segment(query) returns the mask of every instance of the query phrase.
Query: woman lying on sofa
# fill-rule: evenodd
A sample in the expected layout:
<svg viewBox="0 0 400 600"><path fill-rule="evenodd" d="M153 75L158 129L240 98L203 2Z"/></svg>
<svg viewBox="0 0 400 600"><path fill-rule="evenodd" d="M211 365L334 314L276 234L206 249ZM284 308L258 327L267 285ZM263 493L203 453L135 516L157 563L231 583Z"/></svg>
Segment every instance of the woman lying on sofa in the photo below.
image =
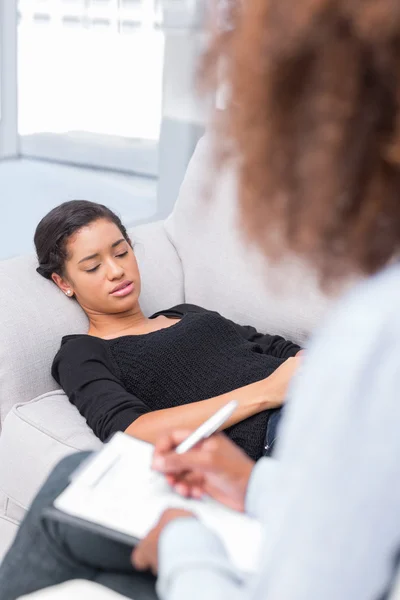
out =
<svg viewBox="0 0 400 600"><path fill-rule="evenodd" d="M164 431L178 427L195 428L230 399L236 399L240 405L227 424L227 434L254 460L271 450L280 413L279 409L285 400L288 385L299 363L299 346L278 336L261 335L254 328L237 325L215 312L191 305L183 305L163 310L147 318L140 308L140 276L132 244L119 218L105 206L86 201L71 201L56 207L39 223L34 237L39 263L38 272L55 283L68 297L76 299L89 318L89 333L65 336L53 363L52 374L98 437L104 441L118 429L150 442L155 442Z"/></svg>

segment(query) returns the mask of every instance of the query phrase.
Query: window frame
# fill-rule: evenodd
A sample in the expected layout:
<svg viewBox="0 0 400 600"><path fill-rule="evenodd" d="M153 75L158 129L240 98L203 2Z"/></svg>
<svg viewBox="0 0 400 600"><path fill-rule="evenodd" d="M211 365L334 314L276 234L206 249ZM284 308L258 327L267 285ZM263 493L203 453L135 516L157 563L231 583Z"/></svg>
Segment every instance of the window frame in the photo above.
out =
<svg viewBox="0 0 400 600"><path fill-rule="evenodd" d="M18 157L19 151L18 126L17 77L17 10L15 0L0 0L0 159Z"/></svg>

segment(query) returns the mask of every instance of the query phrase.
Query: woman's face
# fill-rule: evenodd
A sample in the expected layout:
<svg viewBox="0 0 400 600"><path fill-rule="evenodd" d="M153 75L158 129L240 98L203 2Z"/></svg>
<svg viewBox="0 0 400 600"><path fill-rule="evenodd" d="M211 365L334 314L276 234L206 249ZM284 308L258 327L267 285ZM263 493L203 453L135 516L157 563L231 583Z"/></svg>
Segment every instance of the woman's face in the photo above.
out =
<svg viewBox="0 0 400 600"><path fill-rule="evenodd" d="M87 313L108 314L120 313L131 310L137 306L141 288L140 275L136 259L131 247L115 224L105 219L100 219L81 229L71 237L67 244L68 258L65 265L66 278L53 279L65 293L70 289L81 306Z"/></svg>

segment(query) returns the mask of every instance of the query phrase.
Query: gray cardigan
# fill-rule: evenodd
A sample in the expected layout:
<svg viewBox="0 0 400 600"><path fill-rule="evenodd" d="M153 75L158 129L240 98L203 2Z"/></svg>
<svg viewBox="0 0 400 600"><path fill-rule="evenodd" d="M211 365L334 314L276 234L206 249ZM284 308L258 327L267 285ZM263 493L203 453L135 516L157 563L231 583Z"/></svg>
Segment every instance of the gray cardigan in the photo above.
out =
<svg viewBox="0 0 400 600"><path fill-rule="evenodd" d="M232 567L219 540L195 519L181 519L168 525L160 539L158 592L163 600L373 600L387 598L391 588L400 554L400 267L394 266L361 284L339 304L312 343L301 371L292 387L276 459L261 459L254 469L248 489L246 511L262 520L265 537L259 573L247 579Z"/></svg>

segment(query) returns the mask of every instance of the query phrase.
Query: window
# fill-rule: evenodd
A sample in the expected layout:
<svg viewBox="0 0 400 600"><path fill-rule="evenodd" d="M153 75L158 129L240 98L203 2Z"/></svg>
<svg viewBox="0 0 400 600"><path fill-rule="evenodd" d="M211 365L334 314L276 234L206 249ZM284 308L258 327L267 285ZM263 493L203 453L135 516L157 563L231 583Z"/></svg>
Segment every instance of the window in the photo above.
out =
<svg viewBox="0 0 400 600"><path fill-rule="evenodd" d="M155 28L155 0L19 0L18 51L19 114L18 127L21 151L23 155L92 165L153 176L157 176L158 162L157 156L162 104L162 79L164 36L160 30Z"/></svg>
<svg viewBox="0 0 400 600"><path fill-rule="evenodd" d="M202 0L17 0L0 0L0 158L22 156L128 172L158 178L159 218L168 215L174 203L189 160L197 141L203 132L207 109L196 99L194 77L198 55L202 51L205 36L198 24Z"/></svg>

